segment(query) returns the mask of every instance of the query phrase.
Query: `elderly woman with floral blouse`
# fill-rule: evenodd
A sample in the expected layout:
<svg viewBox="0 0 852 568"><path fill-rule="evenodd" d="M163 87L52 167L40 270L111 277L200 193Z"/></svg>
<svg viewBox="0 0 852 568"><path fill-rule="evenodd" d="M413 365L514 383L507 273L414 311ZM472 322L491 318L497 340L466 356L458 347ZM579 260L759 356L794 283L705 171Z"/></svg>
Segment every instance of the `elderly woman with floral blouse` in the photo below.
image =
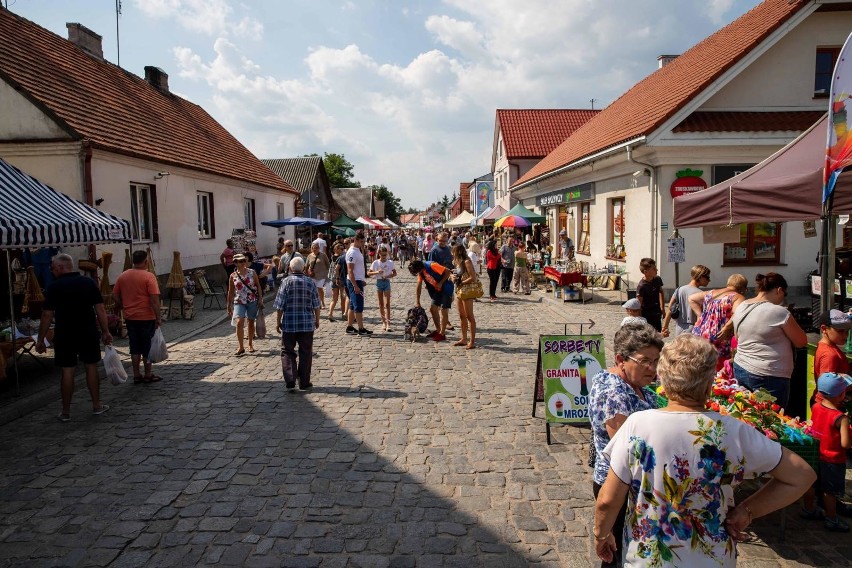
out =
<svg viewBox="0 0 852 568"><path fill-rule="evenodd" d="M609 461L603 450L629 416L635 412L656 407L656 394L644 388L656 379L657 365L663 344L662 336L652 327L645 323L629 323L621 327L614 337L615 354L615 365L593 376L589 399L589 415L592 427L595 456L595 467L593 475L593 491L596 498L607 476L609 468ZM614 562L604 562L601 567L620 566L620 552ZM616 532L623 526L624 514L617 516ZM623 501L621 507L622 513L625 507Z"/></svg>
<svg viewBox="0 0 852 568"><path fill-rule="evenodd" d="M609 461L609 471L597 498L593 531L597 553L604 562L613 561L618 542L622 543L624 565L635 566L736 567L736 543L752 520L790 504L800 497L816 478L814 471L805 461L753 427L732 417L704 409L712 387L717 357L716 349L704 339L684 333L663 348L659 365L659 375L669 401L667 407L635 413L628 417L602 453ZM733 491L744 480L765 474L772 476L757 492L736 504ZM614 531L616 519L624 517L624 497L628 502L624 531Z"/></svg>

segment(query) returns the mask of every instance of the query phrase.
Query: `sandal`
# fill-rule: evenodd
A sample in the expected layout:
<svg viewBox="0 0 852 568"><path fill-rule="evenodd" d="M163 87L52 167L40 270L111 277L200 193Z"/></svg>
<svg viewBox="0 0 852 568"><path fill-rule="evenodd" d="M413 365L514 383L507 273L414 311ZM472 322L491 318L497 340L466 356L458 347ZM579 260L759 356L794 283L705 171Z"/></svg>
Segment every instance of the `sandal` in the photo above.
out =
<svg viewBox="0 0 852 568"><path fill-rule="evenodd" d="M144 382L144 377L140 375L141 376L134 376L133 379L133 384L140 384Z"/></svg>
<svg viewBox="0 0 852 568"><path fill-rule="evenodd" d="M234 353L234 356L239 357L245 354L245 349L241 349L243 348L239 349Z"/></svg>
<svg viewBox="0 0 852 568"><path fill-rule="evenodd" d="M162 381L162 378L153 374L148 376L143 377L142 382L146 384L148 384Z"/></svg>
<svg viewBox="0 0 852 568"><path fill-rule="evenodd" d="M249 346L248 350L246 350L250 353L255 353L256 351L254 347L253 346Z"/></svg>

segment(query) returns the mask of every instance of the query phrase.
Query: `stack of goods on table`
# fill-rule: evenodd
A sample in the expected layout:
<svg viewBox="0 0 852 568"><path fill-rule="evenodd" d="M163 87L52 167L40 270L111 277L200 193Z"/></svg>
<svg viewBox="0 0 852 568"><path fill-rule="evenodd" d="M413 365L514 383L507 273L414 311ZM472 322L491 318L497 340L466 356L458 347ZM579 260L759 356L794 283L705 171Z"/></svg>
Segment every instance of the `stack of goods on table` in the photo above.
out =
<svg viewBox="0 0 852 568"><path fill-rule="evenodd" d="M722 370L715 378L711 394L706 404L707 408L723 415L729 415L758 429L771 439L776 440L782 445L799 455L813 467L817 468L819 457L819 441L811 435L809 423L797 417L787 416L771 394L763 389L751 391L739 384ZM662 386L656 388L659 406L665 406L667 402Z"/></svg>

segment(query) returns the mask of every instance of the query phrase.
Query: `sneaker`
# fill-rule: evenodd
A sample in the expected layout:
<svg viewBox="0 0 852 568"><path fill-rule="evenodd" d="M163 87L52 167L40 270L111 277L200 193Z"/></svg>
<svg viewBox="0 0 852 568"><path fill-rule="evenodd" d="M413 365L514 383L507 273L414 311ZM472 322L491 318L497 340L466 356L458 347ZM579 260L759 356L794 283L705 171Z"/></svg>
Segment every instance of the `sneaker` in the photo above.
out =
<svg viewBox="0 0 852 568"><path fill-rule="evenodd" d="M447 337L443 334L439 333L436 332L434 336L432 336L433 341L439 342L441 341L445 341Z"/></svg>
<svg viewBox="0 0 852 568"><path fill-rule="evenodd" d="M295 383L291 384L288 384L287 383L286 388L290 393L296 392L296 387Z"/></svg>
<svg viewBox="0 0 852 568"><path fill-rule="evenodd" d="M310 383L306 384L308 385L303 386L299 385L301 386L299 388L302 390L308 390L312 388L314 384Z"/></svg>
<svg viewBox="0 0 852 568"><path fill-rule="evenodd" d="M60 413L57 417L58 421L65 423L70 421L70 415Z"/></svg>
<svg viewBox="0 0 852 568"><path fill-rule="evenodd" d="M345 332L348 334L356 334L357 332L356 328L353 326L347 326Z"/></svg>
<svg viewBox="0 0 852 568"><path fill-rule="evenodd" d="M847 523L843 520L838 517L833 518L835 519L825 518L824 522L825 529L831 532L849 532L849 527Z"/></svg>
<svg viewBox="0 0 852 568"><path fill-rule="evenodd" d="M110 409L110 405L102 404L100 408L98 409L93 410L93 415L100 415L106 412Z"/></svg>
<svg viewBox="0 0 852 568"><path fill-rule="evenodd" d="M369 330L365 328L362 328L356 331L359 336L363 336L372 335L374 331Z"/></svg>
<svg viewBox="0 0 852 568"><path fill-rule="evenodd" d="M808 510L803 507L800 509L799 516L800 518L810 520L820 520L824 518L824 512L820 507L815 506L813 510Z"/></svg>

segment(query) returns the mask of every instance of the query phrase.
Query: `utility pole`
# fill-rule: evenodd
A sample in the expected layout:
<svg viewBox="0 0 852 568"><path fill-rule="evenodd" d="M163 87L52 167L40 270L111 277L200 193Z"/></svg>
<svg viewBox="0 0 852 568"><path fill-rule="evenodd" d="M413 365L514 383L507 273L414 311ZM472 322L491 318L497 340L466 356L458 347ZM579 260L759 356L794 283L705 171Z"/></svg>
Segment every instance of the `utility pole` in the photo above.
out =
<svg viewBox="0 0 852 568"><path fill-rule="evenodd" d="M120 49L119 26L119 17L121 13L121 0L115 0L116 18L116 31L117 53L117 60L116 64L120 67Z"/></svg>
<svg viewBox="0 0 852 568"><path fill-rule="evenodd" d="M591 106L591 110L594 110L594 106L595 102L599 99L593 98L591 99L590 100Z"/></svg>

